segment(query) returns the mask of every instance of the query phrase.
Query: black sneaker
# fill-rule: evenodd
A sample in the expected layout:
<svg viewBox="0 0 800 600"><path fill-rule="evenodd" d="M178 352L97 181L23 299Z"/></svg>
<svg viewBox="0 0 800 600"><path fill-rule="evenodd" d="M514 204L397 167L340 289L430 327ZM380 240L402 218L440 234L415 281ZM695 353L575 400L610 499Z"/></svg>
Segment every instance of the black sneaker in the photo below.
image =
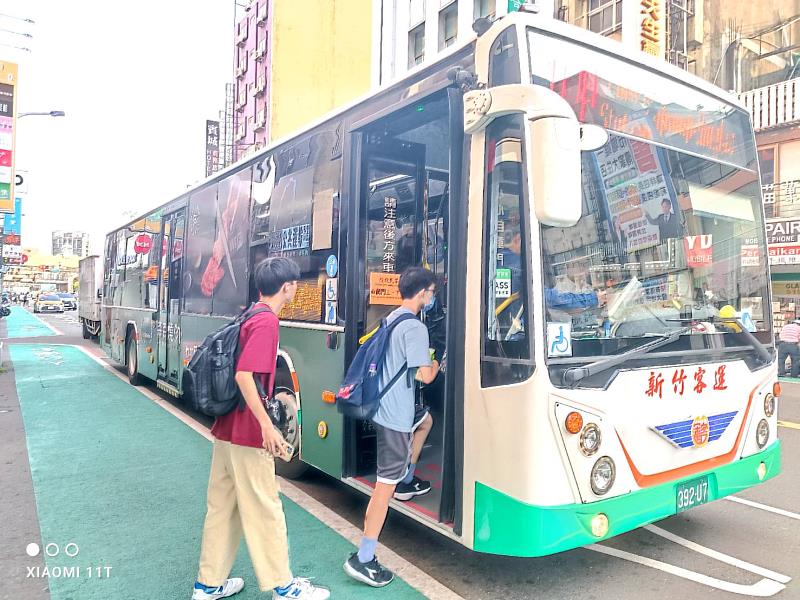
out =
<svg viewBox="0 0 800 600"><path fill-rule="evenodd" d="M373 587L382 587L389 584L394 579L394 574L389 570L385 568L378 562L377 557L366 563L361 563L358 558L358 553L354 552L344 564L344 569L347 574L355 579Z"/></svg>
<svg viewBox="0 0 800 600"><path fill-rule="evenodd" d="M405 501L412 499L413 497L423 495L431 491L431 486L430 482L422 480L414 476L410 484L400 482L397 486L393 497L398 500Z"/></svg>

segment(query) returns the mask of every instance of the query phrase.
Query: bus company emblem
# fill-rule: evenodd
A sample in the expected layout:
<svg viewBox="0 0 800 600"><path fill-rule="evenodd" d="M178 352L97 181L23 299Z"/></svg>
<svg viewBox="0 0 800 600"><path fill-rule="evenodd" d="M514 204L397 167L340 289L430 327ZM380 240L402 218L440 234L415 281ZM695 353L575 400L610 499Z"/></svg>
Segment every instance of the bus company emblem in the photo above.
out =
<svg viewBox="0 0 800 600"><path fill-rule="evenodd" d="M701 416L676 422L655 426L651 428L670 443L679 448L702 447L721 438L739 411L716 414L709 417Z"/></svg>
<svg viewBox="0 0 800 600"><path fill-rule="evenodd" d="M691 430L691 437L694 447L701 447L706 445L709 440L709 417L701 416L695 418L692 423Z"/></svg>

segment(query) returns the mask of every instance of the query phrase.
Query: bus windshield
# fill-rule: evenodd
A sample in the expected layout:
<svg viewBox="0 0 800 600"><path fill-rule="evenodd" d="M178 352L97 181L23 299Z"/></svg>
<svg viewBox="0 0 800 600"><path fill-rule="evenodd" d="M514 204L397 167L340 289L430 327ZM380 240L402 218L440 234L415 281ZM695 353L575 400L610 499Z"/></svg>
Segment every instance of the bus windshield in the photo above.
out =
<svg viewBox="0 0 800 600"><path fill-rule="evenodd" d="M755 149L747 115L735 107L691 87L618 58L531 30L529 40L533 83L550 87L569 101L581 122L601 125L609 131L608 143L596 151L582 153L583 216L576 226L567 228L541 226L545 314L548 322L561 324L572 340L569 354L588 358L618 353L682 328L690 335L723 335L723 346L741 347L747 343L726 334L741 333L743 327L767 344L771 339L767 286L767 254Z"/></svg>

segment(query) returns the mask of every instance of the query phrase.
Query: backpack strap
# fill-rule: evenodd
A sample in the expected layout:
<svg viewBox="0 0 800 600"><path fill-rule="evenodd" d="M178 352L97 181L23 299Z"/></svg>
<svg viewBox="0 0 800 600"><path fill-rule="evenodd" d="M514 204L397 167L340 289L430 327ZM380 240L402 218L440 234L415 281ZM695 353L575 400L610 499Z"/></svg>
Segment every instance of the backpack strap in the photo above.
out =
<svg viewBox="0 0 800 600"><path fill-rule="evenodd" d="M258 307L257 303L253 303L250 307L246 308L236 319L240 326L245 322L258 314L266 312L274 312L267 306ZM254 380L260 396L264 398L266 394L263 390L263 387L254 372ZM243 395L239 392L240 397L237 408L240 412L244 411L246 404ZM241 352L237 344L235 356L235 361L237 364ZM273 373L269 376L272 377Z"/></svg>
<svg viewBox="0 0 800 600"><path fill-rule="evenodd" d="M378 394L377 399L378 403L385 395L394 385L408 370L407 363L405 363L401 368L388 383L384 389Z"/></svg>

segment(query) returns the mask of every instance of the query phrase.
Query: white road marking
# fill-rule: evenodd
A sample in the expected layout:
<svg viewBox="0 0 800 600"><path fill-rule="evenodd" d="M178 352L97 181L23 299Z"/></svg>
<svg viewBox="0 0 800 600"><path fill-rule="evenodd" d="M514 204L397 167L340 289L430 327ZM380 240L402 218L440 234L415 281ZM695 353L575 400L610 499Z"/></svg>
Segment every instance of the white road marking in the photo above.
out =
<svg viewBox="0 0 800 600"><path fill-rule="evenodd" d="M585 547L594 551L646 566L711 587L725 591L738 594L761 597L770 597L785 589L785 585L771 579L764 578L752 585L738 584L722 580L673 565L668 564L658 560L642 557L619 549L597 544Z"/></svg>
<svg viewBox="0 0 800 600"><path fill-rule="evenodd" d="M791 518L796 520L800 520L800 514L781 509L734 496L729 496L724 499L734 502L777 514Z"/></svg>
<svg viewBox="0 0 800 600"><path fill-rule="evenodd" d="M426 597L435 600L464 600L463 598L402 557L380 543L375 552L381 556L381 562ZM355 545L359 544L362 532L342 517L287 480L277 476L280 490L285 496ZM210 430L144 386L136 386L135 389L208 440L213 441ZM81 346L75 346L106 369L127 383L127 377ZM343 563L346 557L342 557Z"/></svg>
<svg viewBox="0 0 800 600"><path fill-rule="evenodd" d="M682 537L653 525L646 525L645 529L657 535L696 552L703 554L721 562L746 570L758 575L769 578L784 584L789 583L792 578L787 576L753 564L693 542Z"/></svg>

